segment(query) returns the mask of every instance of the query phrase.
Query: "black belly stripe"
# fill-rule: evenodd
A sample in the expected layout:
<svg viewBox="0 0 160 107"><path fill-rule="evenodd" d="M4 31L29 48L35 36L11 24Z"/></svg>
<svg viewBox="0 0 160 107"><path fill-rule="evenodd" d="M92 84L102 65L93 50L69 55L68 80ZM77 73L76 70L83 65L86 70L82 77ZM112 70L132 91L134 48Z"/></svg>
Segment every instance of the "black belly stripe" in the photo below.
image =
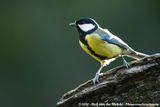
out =
<svg viewBox="0 0 160 107"><path fill-rule="evenodd" d="M108 57L96 54L88 44L89 43L85 40L85 36L81 35L80 36L80 41L85 44L90 52L95 56L102 60L111 59L109 58Z"/></svg>
<svg viewBox="0 0 160 107"><path fill-rule="evenodd" d="M89 43L86 44L89 51L95 56L102 60L104 60L109 59L109 58L105 56L99 55L92 50L92 48L87 44ZM87 42L87 41L86 40L86 42Z"/></svg>

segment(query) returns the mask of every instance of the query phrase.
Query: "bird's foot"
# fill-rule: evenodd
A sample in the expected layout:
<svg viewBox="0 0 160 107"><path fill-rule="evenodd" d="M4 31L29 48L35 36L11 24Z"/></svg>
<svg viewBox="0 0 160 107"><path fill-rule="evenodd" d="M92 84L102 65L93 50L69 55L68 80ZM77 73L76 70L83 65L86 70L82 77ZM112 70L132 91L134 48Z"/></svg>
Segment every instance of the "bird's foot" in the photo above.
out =
<svg viewBox="0 0 160 107"><path fill-rule="evenodd" d="M96 73L95 77L92 79L93 83L95 84L100 82L99 79L100 76L104 74L102 73Z"/></svg>
<svg viewBox="0 0 160 107"><path fill-rule="evenodd" d="M125 57L122 57L124 66L127 68L131 67L130 66L130 64L123 58Z"/></svg>
<svg viewBox="0 0 160 107"><path fill-rule="evenodd" d="M127 62L128 63L124 63L124 66L127 68L131 67L129 66L131 65Z"/></svg>

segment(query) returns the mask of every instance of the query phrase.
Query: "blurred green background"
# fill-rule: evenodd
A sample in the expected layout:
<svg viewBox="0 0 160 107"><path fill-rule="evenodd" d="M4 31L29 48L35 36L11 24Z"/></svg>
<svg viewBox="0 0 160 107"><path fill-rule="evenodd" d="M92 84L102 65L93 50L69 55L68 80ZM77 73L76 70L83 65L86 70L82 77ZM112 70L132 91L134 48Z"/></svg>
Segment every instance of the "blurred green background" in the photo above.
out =
<svg viewBox="0 0 160 107"><path fill-rule="evenodd" d="M64 93L74 88L80 84L94 77L95 73L99 67L99 63L84 53L80 48L78 42L78 35L77 31L69 26L68 24L83 16L88 16L94 18L100 25L100 26L108 28L112 33L118 35L133 48L138 51L150 54L159 52L160 48L160 42L159 44L160 36L160 0L95 0L97 1L89 0L24 0L11 0L9 1L1 0L0 7L0 107L56 107L56 103ZM104 71L122 64L122 62L120 58L102 70Z"/></svg>

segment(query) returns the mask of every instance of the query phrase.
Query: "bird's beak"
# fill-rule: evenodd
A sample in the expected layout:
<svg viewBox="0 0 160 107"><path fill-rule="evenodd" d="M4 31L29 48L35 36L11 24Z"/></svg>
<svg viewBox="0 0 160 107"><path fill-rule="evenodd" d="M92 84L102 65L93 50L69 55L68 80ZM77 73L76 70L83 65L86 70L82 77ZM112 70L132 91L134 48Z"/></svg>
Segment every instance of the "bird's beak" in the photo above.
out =
<svg viewBox="0 0 160 107"><path fill-rule="evenodd" d="M68 24L72 27L76 27L76 25L77 24L73 23Z"/></svg>

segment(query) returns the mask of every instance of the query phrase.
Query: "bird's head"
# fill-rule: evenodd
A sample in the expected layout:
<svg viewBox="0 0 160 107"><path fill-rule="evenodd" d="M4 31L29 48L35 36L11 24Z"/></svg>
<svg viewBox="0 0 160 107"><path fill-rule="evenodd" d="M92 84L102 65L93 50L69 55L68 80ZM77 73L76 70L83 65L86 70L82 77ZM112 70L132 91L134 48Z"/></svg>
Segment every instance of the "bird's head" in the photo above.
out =
<svg viewBox="0 0 160 107"><path fill-rule="evenodd" d="M77 20L73 23L70 24L70 26L75 27L78 31L80 34L84 35L89 34L93 32L98 29L98 25L99 26L95 20L91 18L87 17L83 17Z"/></svg>

